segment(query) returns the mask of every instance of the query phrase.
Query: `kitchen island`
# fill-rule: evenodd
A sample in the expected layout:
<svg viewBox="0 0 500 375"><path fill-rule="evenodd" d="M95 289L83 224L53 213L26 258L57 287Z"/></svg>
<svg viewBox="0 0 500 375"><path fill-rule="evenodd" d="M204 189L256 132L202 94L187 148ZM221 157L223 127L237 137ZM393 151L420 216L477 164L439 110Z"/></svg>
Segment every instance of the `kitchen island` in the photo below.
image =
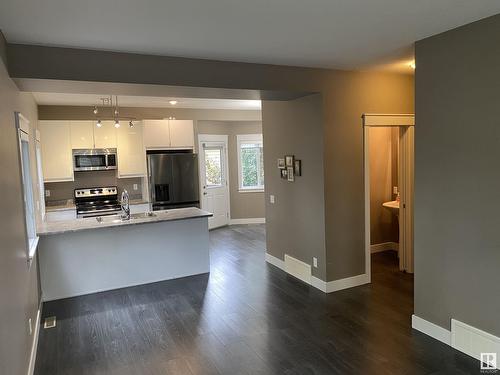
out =
<svg viewBox="0 0 500 375"><path fill-rule="evenodd" d="M155 211L153 216L142 214L132 215L131 220L122 220L117 216L104 216L101 221L95 218L78 219L56 222L45 222L39 226L37 231L40 238L38 252L43 300L47 301L165 280L209 272L209 254L208 219L212 214L196 208L182 208L165 211Z"/></svg>

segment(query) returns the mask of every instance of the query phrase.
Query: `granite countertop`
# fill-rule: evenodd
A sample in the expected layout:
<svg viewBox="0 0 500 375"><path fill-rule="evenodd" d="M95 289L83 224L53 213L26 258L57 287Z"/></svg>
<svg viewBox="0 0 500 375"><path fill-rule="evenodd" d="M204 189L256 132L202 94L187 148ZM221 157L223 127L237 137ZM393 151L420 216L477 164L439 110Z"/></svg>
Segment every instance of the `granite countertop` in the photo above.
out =
<svg viewBox="0 0 500 375"><path fill-rule="evenodd" d="M194 207L186 208L173 209L162 211L154 211L155 216L149 217L144 217L132 218L129 220L121 221L118 216L103 216L103 221L99 223L95 217L70 220L55 222L45 222L39 225L37 229L38 236L43 236L90 230L132 225L181 220L206 217L211 217L212 213L207 212Z"/></svg>

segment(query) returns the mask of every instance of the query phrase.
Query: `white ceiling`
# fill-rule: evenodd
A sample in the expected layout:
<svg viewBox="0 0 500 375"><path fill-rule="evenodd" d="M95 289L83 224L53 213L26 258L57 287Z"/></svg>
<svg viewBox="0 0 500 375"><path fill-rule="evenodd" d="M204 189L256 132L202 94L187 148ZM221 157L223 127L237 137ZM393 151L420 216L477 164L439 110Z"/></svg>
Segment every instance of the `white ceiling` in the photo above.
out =
<svg viewBox="0 0 500 375"><path fill-rule="evenodd" d="M178 1L156 0L1 0L0 5L0 26L9 42L64 46L200 58L303 66L353 69L385 66L395 70L408 69L408 62L412 57L412 46L415 41L500 12L500 0L250 0L186 0Z"/></svg>
<svg viewBox="0 0 500 375"><path fill-rule="evenodd" d="M261 100L255 100L214 99L196 98L161 97L145 96L118 96L118 103L120 107L138 107L161 108L183 108L206 109L252 110L261 110ZM85 94L60 93L41 92L33 92L36 103L40 105L86 106L101 105L102 103L101 98L109 96L105 95ZM171 100L177 100L177 104L173 105L168 102Z"/></svg>

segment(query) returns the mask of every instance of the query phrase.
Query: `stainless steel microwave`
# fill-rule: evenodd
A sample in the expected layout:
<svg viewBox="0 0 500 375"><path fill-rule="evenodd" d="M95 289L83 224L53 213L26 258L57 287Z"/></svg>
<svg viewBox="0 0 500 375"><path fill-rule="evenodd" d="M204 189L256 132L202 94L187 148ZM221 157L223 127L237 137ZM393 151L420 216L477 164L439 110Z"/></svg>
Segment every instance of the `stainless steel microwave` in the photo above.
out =
<svg viewBox="0 0 500 375"><path fill-rule="evenodd" d="M88 171L111 170L117 169L117 158L116 149L112 148L106 149L73 149L73 161L74 171Z"/></svg>

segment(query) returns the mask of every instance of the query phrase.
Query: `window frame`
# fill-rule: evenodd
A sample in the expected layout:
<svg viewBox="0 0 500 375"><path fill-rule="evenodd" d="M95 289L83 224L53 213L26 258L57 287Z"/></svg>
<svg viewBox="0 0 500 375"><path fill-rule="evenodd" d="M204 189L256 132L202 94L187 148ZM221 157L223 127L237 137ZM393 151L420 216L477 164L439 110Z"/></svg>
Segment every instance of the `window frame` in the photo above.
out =
<svg viewBox="0 0 500 375"><path fill-rule="evenodd" d="M264 192L265 186L265 182L263 186L243 187L243 175L241 153L241 145L247 143L253 143L260 144L263 149L263 137L261 133L255 134L237 134L237 147L238 169L238 192ZM265 170L264 175L265 177Z"/></svg>
<svg viewBox="0 0 500 375"><path fill-rule="evenodd" d="M29 134L29 121L23 116L19 112L15 112L15 122L17 130L19 162L21 182L22 189L24 221L26 237L26 252L28 263L34 258L38 246L39 238L37 234L36 221L36 211L34 197L34 192L32 175L31 156L31 144ZM23 142L27 143L28 151L28 159L26 163L29 170L25 170L25 162L23 154ZM25 188L25 180L30 184L28 191ZM28 204L31 204L31 218L29 215L28 208Z"/></svg>

